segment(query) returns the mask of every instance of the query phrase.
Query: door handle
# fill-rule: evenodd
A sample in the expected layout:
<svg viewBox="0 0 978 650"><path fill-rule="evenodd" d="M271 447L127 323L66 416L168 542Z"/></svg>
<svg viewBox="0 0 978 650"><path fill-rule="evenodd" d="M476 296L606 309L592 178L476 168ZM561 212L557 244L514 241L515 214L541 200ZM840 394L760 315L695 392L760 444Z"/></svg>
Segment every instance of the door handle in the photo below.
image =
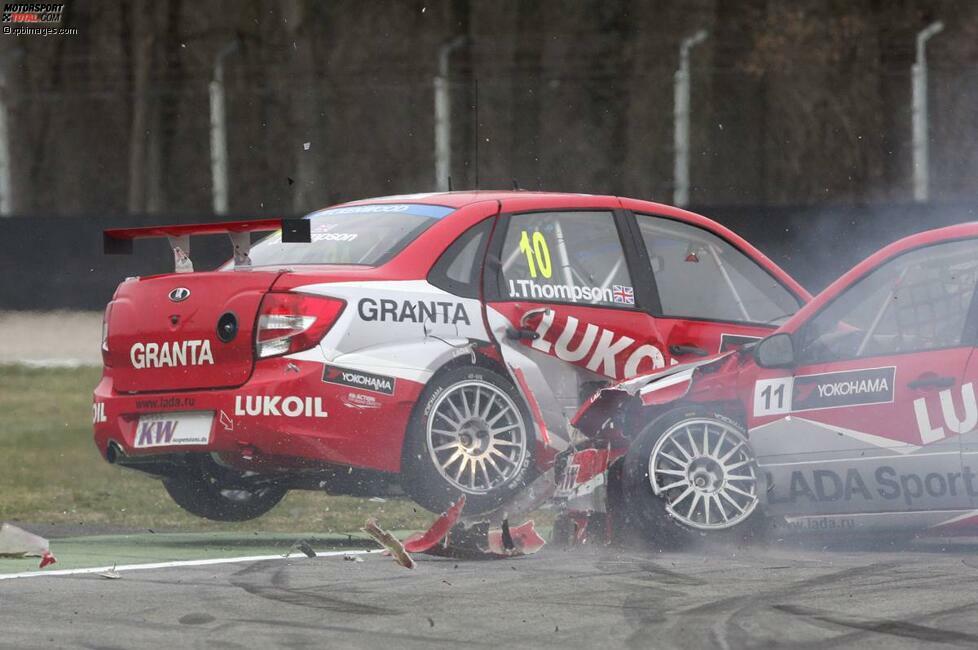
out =
<svg viewBox="0 0 978 650"><path fill-rule="evenodd" d="M539 338L539 335L536 331L524 328L513 328L511 327L506 330L506 337L513 340L535 340Z"/></svg>
<svg viewBox="0 0 978 650"><path fill-rule="evenodd" d="M685 355L690 354L703 357L710 355L708 351L695 345L680 345L674 344L669 346L670 353L674 355Z"/></svg>
<svg viewBox="0 0 978 650"><path fill-rule="evenodd" d="M907 387L913 390L917 390L929 388L949 388L955 384L955 378L950 376L923 375L908 383Z"/></svg>
<svg viewBox="0 0 978 650"><path fill-rule="evenodd" d="M507 338L514 340L536 340L541 337L534 329L530 329L527 325L527 321L534 316L544 316L551 310L546 307L529 309L521 315L518 327L508 327L505 333Z"/></svg>

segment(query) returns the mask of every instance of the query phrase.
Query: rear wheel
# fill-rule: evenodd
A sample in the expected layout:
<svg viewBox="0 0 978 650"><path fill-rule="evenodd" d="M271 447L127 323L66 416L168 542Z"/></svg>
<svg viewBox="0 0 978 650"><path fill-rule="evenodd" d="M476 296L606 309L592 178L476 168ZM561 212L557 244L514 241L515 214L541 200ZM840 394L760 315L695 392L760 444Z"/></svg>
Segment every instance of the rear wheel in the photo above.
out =
<svg viewBox="0 0 978 650"><path fill-rule="evenodd" d="M402 481L405 490L417 503L434 512L442 511L462 494L466 495L466 513L488 512L512 497L532 479L533 445L531 420L519 395L508 380L492 370L476 367L464 367L448 371L432 380L423 393L410 423L404 445Z"/></svg>
<svg viewBox="0 0 978 650"><path fill-rule="evenodd" d="M658 546L667 548L684 545L701 538L715 538L742 542L756 535L762 522L758 511L758 468L745 431L740 424L723 415L701 406L668 411L648 425L639 435L627 453L622 472L622 491L627 525Z"/></svg>
<svg viewBox="0 0 978 650"><path fill-rule="evenodd" d="M276 485L252 483L232 479L223 471L208 471L205 467L195 468L179 475L165 478L163 484L170 497L183 509L199 517L217 521L247 521L265 514L280 502L289 490ZM216 466L214 470L224 470Z"/></svg>

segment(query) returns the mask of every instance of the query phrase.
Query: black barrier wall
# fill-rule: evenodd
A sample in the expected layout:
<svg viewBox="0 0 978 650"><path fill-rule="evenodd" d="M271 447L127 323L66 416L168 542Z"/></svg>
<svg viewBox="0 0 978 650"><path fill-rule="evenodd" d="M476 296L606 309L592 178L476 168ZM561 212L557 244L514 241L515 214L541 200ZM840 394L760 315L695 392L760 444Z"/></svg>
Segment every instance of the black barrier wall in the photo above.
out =
<svg viewBox="0 0 978 650"><path fill-rule="evenodd" d="M118 283L128 276L171 272L173 266L172 257L164 240L136 241L131 256L107 256L102 253L102 229L113 227L218 221L212 216L186 216L136 215L128 217L14 217L0 220L3 244L0 259L0 310L103 309ZM815 294L850 267L883 246L911 233L978 219L978 204L906 204L883 206L790 207L700 207L693 210L720 222L751 242ZM211 270L230 256L230 243L225 236L194 237L191 252L197 270Z"/></svg>

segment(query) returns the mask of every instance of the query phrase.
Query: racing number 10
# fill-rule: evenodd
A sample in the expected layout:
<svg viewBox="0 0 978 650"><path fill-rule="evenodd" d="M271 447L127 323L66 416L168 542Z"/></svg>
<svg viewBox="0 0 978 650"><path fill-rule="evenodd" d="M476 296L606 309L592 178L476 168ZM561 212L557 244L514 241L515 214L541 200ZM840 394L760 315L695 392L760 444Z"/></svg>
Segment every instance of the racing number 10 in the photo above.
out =
<svg viewBox="0 0 978 650"><path fill-rule="evenodd" d="M538 231L533 233L531 246L531 239L526 230L522 230L519 247L521 252L525 254L531 277L536 278L538 274L545 278L550 278L552 275L552 267L549 249L545 237Z"/></svg>

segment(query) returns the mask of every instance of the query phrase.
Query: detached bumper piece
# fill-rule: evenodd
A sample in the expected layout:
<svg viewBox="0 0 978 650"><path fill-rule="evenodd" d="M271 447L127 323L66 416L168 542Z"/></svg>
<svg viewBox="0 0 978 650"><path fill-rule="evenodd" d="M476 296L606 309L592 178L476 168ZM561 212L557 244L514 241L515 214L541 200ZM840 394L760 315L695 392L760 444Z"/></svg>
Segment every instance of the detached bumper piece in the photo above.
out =
<svg viewBox="0 0 978 650"><path fill-rule="evenodd" d="M425 531L411 534L402 542L378 526L375 520L368 520L363 530L376 540L397 563L406 568L412 568L416 566L410 553L420 553L440 557L477 560L513 558L538 552L547 542L536 532L532 519L516 527L510 527L507 519L497 528L491 527L487 522L477 523L470 526L458 523L465 503L464 495Z"/></svg>
<svg viewBox="0 0 978 650"><path fill-rule="evenodd" d="M0 558L13 558L36 557L41 558L39 568L43 568L57 561L54 555L50 552L48 540L7 523L3 523L0 527Z"/></svg>

